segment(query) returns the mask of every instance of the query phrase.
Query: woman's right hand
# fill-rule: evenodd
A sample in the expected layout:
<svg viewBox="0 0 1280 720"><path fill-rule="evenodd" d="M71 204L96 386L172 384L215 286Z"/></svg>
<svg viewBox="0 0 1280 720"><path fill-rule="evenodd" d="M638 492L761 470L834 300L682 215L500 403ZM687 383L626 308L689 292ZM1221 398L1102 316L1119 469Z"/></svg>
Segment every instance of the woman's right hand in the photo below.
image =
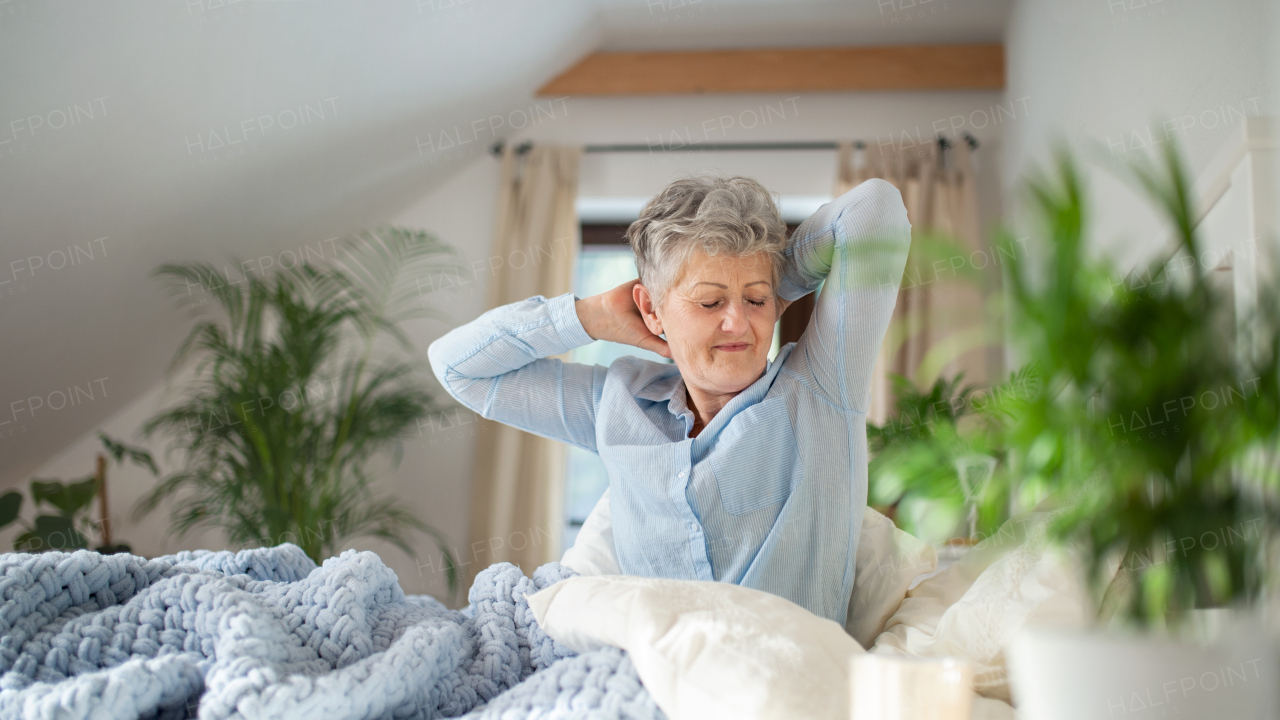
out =
<svg viewBox="0 0 1280 720"><path fill-rule="evenodd" d="M667 358L671 357L669 346L666 341L649 330L634 300L633 287L640 282L636 279L624 283L608 291L576 301L575 308L580 321L588 335L594 339L615 342L645 349Z"/></svg>

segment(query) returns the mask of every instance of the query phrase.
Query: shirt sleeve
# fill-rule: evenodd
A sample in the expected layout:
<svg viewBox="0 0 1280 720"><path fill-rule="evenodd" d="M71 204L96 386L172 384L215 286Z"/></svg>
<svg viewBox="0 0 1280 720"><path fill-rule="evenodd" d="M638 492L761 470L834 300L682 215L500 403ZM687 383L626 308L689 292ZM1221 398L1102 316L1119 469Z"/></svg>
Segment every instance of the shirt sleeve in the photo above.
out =
<svg viewBox="0 0 1280 720"><path fill-rule="evenodd" d="M596 452L595 420L607 368L565 362L551 357L593 341L578 320L572 293L548 300L540 295L488 311L473 321L451 331L428 346L428 356L434 373L446 390L462 404L486 418L507 424L528 432Z"/></svg>
<svg viewBox="0 0 1280 720"><path fill-rule="evenodd" d="M845 410L868 411L870 379L874 364L893 312L910 244L911 228L900 193L893 185L881 179L870 179L823 206L797 228L787 249L778 295L787 300L796 299L822 286L814 312L792 355L806 366L820 393Z"/></svg>

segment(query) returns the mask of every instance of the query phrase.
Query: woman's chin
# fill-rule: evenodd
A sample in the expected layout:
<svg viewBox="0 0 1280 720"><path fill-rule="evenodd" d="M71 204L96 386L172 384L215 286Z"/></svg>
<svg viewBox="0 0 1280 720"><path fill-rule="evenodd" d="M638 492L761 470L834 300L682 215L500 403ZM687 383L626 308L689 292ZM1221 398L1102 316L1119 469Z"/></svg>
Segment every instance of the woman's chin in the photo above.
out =
<svg viewBox="0 0 1280 720"><path fill-rule="evenodd" d="M722 392L739 392L747 388L760 378L767 365L767 358L756 358L744 353L737 353L738 357L728 360L722 357L716 364L705 373L707 380Z"/></svg>

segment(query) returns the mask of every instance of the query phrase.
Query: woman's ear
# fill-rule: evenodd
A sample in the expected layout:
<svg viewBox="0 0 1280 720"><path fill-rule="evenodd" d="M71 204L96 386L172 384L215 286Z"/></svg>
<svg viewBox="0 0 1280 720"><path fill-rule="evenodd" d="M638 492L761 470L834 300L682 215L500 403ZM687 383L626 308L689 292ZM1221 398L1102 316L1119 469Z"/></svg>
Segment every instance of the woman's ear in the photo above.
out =
<svg viewBox="0 0 1280 720"><path fill-rule="evenodd" d="M644 285L638 283L633 286L633 299L649 331L656 336L662 336L662 323L657 314L652 295Z"/></svg>

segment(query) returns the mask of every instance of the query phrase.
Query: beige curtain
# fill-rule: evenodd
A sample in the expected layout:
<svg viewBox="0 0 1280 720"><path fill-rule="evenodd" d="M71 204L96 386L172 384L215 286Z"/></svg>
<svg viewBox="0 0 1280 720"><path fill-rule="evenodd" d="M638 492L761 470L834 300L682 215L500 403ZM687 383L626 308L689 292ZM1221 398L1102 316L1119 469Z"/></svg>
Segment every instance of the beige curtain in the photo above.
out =
<svg viewBox="0 0 1280 720"><path fill-rule="evenodd" d="M873 372L868 420L880 424L886 419L894 404L889 372L907 376L923 389L931 385L936 378L964 372L966 383L984 386L999 379L1000 368L991 366L995 354L987 350L999 342L998 325L987 320L984 313L984 290L998 274L999 260L982 239L969 144L961 140L943 152L936 144L908 146L891 150L856 148L852 142L840 143L835 191L836 197L869 178L884 178L900 190L912 225L913 244L891 324ZM960 247L938 252L938 238L946 238Z"/></svg>
<svg viewBox="0 0 1280 720"><path fill-rule="evenodd" d="M529 574L539 565L559 558L563 526L563 494L566 446L483 418L477 428L468 545L459 559L468 578L494 562L512 562ZM503 261L489 280L488 307L492 308L540 295L550 298L573 290L572 277L581 234L575 208L581 147L535 146L525 154L517 154L509 142L503 152L493 255Z"/></svg>

